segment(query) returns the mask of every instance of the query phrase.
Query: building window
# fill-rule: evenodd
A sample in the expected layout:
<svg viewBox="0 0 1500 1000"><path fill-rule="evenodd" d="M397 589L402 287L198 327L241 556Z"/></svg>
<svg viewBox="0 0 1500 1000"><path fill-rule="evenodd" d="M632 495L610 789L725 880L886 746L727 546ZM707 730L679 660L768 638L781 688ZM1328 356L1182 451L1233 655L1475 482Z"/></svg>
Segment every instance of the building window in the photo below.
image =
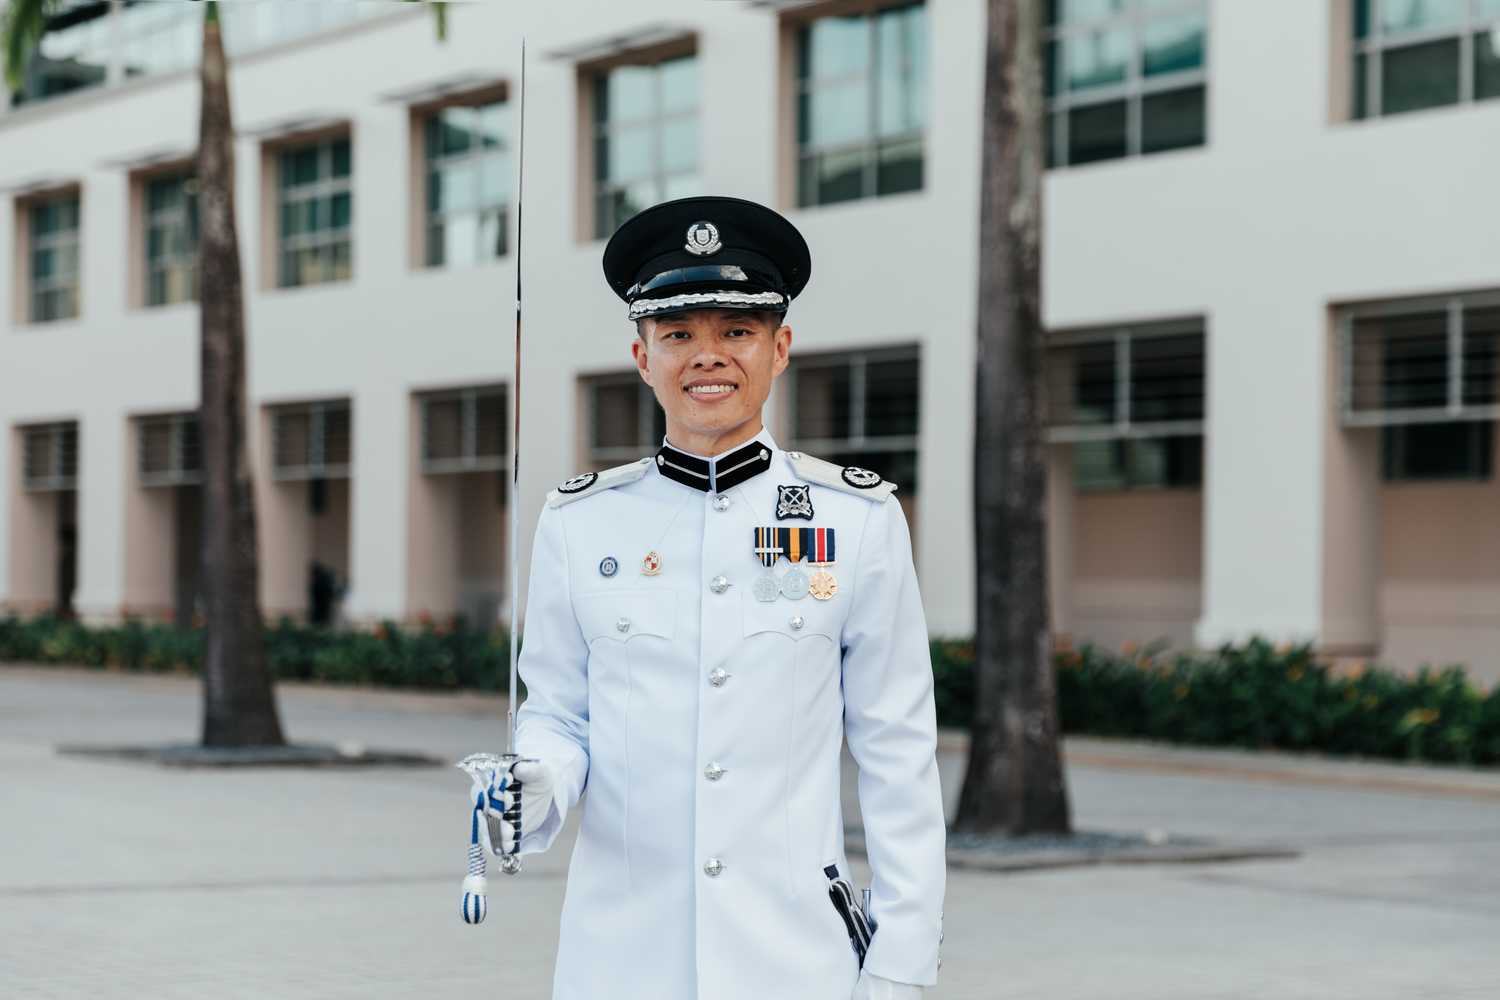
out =
<svg viewBox="0 0 1500 1000"><path fill-rule="evenodd" d="M201 454L198 416L194 412L142 418L138 422L139 465L141 484L147 488L201 484Z"/></svg>
<svg viewBox="0 0 1500 1000"><path fill-rule="evenodd" d="M505 470L508 466L506 425L507 409L505 390L499 386L428 394L421 397L422 427L422 469L429 474Z"/></svg>
<svg viewBox="0 0 1500 1000"><path fill-rule="evenodd" d="M1343 416L1346 427L1382 427L1383 470L1387 480L1489 479L1493 472L1493 425L1500 406L1500 292L1402 302L1350 309L1343 317Z"/></svg>
<svg viewBox="0 0 1500 1000"><path fill-rule="evenodd" d="M279 157L280 218L279 222L280 286L289 287L349 279L351 275L351 224L352 220L351 145L348 136L281 150Z"/></svg>
<svg viewBox="0 0 1500 1000"><path fill-rule="evenodd" d="M594 238L607 238L628 218L660 201L693 195L699 191L698 62L694 53L647 64L617 66L592 76Z"/></svg>
<svg viewBox="0 0 1500 1000"><path fill-rule="evenodd" d="M1360 119L1500 97L1500 0L1353 0L1353 118Z"/></svg>
<svg viewBox="0 0 1500 1000"><path fill-rule="evenodd" d="M273 477L282 480L346 478L351 474L351 410L348 401L329 401L275 407L272 414Z"/></svg>
<svg viewBox="0 0 1500 1000"><path fill-rule="evenodd" d="M73 318L79 316L79 284L80 198L76 192L67 195L31 202L27 210L30 222L30 320L37 323Z"/></svg>
<svg viewBox="0 0 1500 1000"><path fill-rule="evenodd" d="M871 469L899 485L903 496L914 497L918 494L917 463L920 398L919 350L914 347L794 358L790 370L792 445L834 463Z"/></svg>
<svg viewBox="0 0 1500 1000"><path fill-rule="evenodd" d="M665 418L652 389L633 371L625 374L593 377L584 380L587 406L588 450L587 464L595 468L606 468L636 460L657 450L665 437Z"/></svg>
<svg viewBox="0 0 1500 1000"><path fill-rule="evenodd" d="M918 3L813 20L797 29L798 205L803 207L922 189L924 174L924 133L926 114L927 49L925 5Z"/></svg>
<svg viewBox="0 0 1500 1000"><path fill-rule="evenodd" d="M196 178L190 174L149 180L145 185L146 229L146 305L153 306L197 300L197 249L199 230Z"/></svg>
<svg viewBox="0 0 1500 1000"><path fill-rule="evenodd" d="M28 491L49 492L77 489L78 425L75 421L27 427L23 429L23 488Z"/></svg>
<svg viewBox="0 0 1500 1000"><path fill-rule="evenodd" d="M1051 337L1045 358L1049 408L1048 441L1072 445L1075 487L1082 492L1152 487L1197 487L1202 483L1205 364L1205 339L1199 322L1137 328L1090 331Z"/></svg>
<svg viewBox="0 0 1500 1000"><path fill-rule="evenodd" d="M511 158L511 115L508 103L498 100L480 104L448 106L433 112L425 121L426 174L426 264L431 267L469 265L504 256L508 246L508 204L514 167Z"/></svg>
<svg viewBox="0 0 1500 1000"><path fill-rule="evenodd" d="M1060 167L1204 145L1206 138L1208 12L1205 0L1051 0L1046 38L1045 87L1049 110L1047 166Z"/></svg>

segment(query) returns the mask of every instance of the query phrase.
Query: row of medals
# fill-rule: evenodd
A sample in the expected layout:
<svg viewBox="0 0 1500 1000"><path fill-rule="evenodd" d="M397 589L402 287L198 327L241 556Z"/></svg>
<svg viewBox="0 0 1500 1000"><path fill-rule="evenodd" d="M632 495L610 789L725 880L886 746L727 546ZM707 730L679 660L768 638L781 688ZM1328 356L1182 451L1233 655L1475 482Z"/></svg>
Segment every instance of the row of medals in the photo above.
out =
<svg viewBox="0 0 1500 1000"><path fill-rule="evenodd" d="M808 561L809 567L816 567L816 571L809 575L794 564L779 580L770 569L759 575L752 585L752 592L757 600L767 603L774 602L779 596L798 601L810 594L815 600L826 601L837 595L838 583L833 573L826 568L832 563ZM647 576L658 576L662 568L662 557L654 550L647 553L641 563L641 574ZM605 576L614 576L614 568L610 557L600 567Z"/></svg>
<svg viewBox="0 0 1500 1000"><path fill-rule="evenodd" d="M836 577L826 568L830 563L809 562L809 567L819 567L810 575L794 564L779 580L770 569L757 576L752 586L752 592L757 600L768 603L774 602L779 596L798 601L810 594L815 600L826 601L832 599L837 593L838 585Z"/></svg>

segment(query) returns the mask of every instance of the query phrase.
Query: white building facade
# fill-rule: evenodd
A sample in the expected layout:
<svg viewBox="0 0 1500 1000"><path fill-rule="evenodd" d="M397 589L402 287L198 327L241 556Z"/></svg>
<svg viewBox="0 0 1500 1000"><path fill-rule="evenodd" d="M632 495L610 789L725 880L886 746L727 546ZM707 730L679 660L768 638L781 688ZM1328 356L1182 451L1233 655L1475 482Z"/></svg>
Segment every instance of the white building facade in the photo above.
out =
<svg viewBox="0 0 1500 1000"><path fill-rule="evenodd" d="M266 613L327 620L496 619L510 604L503 566L518 225L514 190L520 35L527 35L521 518L527 540L546 489L575 472L653 451L661 425L629 368L630 324L599 273L603 241L623 217L661 198L710 192L751 198L785 210L813 246L814 278L791 312L795 365L774 393L766 419L782 444L876 468L901 483L933 633L973 631L972 435L984 5L977 0L800 3L672 2L453 5L440 42L430 12L413 5L249 2L229 5L239 227L246 291L252 437ZM1494 480L1500 323L1500 191L1488 180L1500 143L1500 3L1493 0L1058 0L1048 30L1050 161L1045 190L1044 309L1049 331L1051 596L1057 630L1081 642L1211 644L1259 635L1398 664L1463 661L1484 677L1500 676L1500 485ZM192 162L197 120L196 24L183 5L79 4L44 50L22 100L0 116L0 602L16 612L67 610L89 619L192 617L195 586L197 343Z"/></svg>

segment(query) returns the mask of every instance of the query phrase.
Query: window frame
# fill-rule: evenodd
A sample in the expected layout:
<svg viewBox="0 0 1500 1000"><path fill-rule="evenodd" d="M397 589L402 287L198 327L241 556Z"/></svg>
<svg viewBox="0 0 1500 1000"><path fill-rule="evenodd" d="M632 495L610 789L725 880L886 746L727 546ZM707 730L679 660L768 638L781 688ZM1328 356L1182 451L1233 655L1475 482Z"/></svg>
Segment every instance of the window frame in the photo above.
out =
<svg viewBox="0 0 1500 1000"><path fill-rule="evenodd" d="M508 386L502 383L425 392L418 395L420 418L420 468L423 475L443 475L472 472L506 471L510 468L512 432L505 415L509 413ZM456 458L433 458L429 456L430 424L430 406L436 403L456 401L460 402L460 455ZM478 454L479 401L497 397L501 402L501 439L505 446L499 455L482 455Z"/></svg>
<svg viewBox="0 0 1500 1000"><path fill-rule="evenodd" d="M1475 39L1477 34L1487 29L1500 33L1500 10L1486 17L1480 17L1476 0L1463 0L1461 22L1444 27L1420 29L1387 36L1381 26L1382 0L1368 0L1369 21L1365 38L1357 37L1359 0L1349 0L1348 42L1349 46L1349 74L1352 84L1347 115L1351 121L1377 120L1394 116L1478 103L1481 99L1475 97ZM1408 111L1387 112L1383 110L1384 62L1387 52L1450 39L1458 41L1458 96L1456 101ZM1363 79L1358 71L1361 56L1365 59ZM1485 101L1500 98L1486 96Z"/></svg>
<svg viewBox="0 0 1500 1000"><path fill-rule="evenodd" d="M269 407L271 424L270 431L270 454L271 478L276 481L303 481L325 479L351 479L354 457L354 431L352 402L348 398L300 403L278 404ZM306 413L309 417L308 444L308 461L302 465L278 465L278 455L280 450L281 418ZM328 415L341 412L347 414L349 430L349 459L347 463L329 464L326 460Z"/></svg>
<svg viewBox="0 0 1500 1000"><path fill-rule="evenodd" d="M275 143L269 151L275 165L273 234L275 288L279 290L316 287L354 280L354 234L356 211L354 196L354 148L352 132L345 127L331 133L288 137ZM341 228L325 228L288 237L284 229L285 210L289 204L325 200L330 203L339 194L348 194L350 207L348 224ZM349 274L341 278L330 270L329 275L316 282L288 282L287 255L304 250L326 250L332 254L340 243L348 247ZM318 175L315 181L291 187L284 183L287 157L307 148L317 149ZM349 145L349 172L343 176L333 175L334 148L342 142Z"/></svg>
<svg viewBox="0 0 1500 1000"><path fill-rule="evenodd" d="M493 264L510 256L514 245L511 229L515 191L514 170L505 178L503 199L493 204L482 204L476 190L475 207L463 211L433 210L431 178L437 169L469 162L475 165L475 186L482 191L482 168L485 160L512 158L516 148L514 129L516 124L508 84L502 81L418 105L411 109L415 127L416 154L421 165L416 177L420 190L417 216L419 253L415 257L416 269L428 271ZM499 146L489 149L480 146L459 154L441 154L435 158L431 153L427 133L444 112L459 108L477 112L494 105L504 106L511 117L511 125L506 131ZM474 262L456 264L448 260L433 264L432 226L437 222L458 218L480 219L492 215L499 215L499 230L503 237L503 251L492 255L482 249Z"/></svg>
<svg viewBox="0 0 1500 1000"><path fill-rule="evenodd" d="M849 453L888 454L912 452L920 464L923 397L921 376L922 346L919 342L899 345L849 349L794 356L787 370L786 421L792 448L814 454L828 455ZM848 368L850 372L850 436L816 438L799 435L798 381L808 370ZM907 362L912 363L916 402L915 427L910 435L873 435L868 433L868 371L870 363ZM911 498L919 495L911 485L902 483L903 492Z"/></svg>
<svg viewBox="0 0 1500 1000"><path fill-rule="evenodd" d="M83 201L81 190L77 186L28 196L23 201L26 233L24 271L26 278L25 310L26 324L42 325L79 319L82 314L82 251ZM70 247L74 250L75 266L69 273L56 272L50 278L38 278L35 268L35 255L40 250L60 251ZM68 203L74 205L74 223L71 229L60 229L39 235L39 209ZM73 311L67 314L43 318L38 315L40 296L70 289L72 293Z"/></svg>
<svg viewBox="0 0 1500 1000"><path fill-rule="evenodd" d="M176 413L144 416L136 418L137 448L137 469L141 487L150 488L202 485L201 434L198 414L192 411ZM146 434L149 428L165 426L168 430L168 468L157 473L146 469ZM197 463L191 466L186 460L190 451L186 443L189 427L200 436L197 446Z"/></svg>
<svg viewBox="0 0 1500 1000"><path fill-rule="evenodd" d="M1046 145L1050 152L1048 170L1062 170L1208 147L1211 136L1209 97L1212 60L1212 7L1209 0L1179 0L1147 9L1136 5L1121 13L1083 21L1043 25L1043 61ZM1124 27L1129 28L1131 47L1126 63L1126 76L1123 82L1070 94L1063 86L1067 39ZM1200 86L1204 94L1203 138L1200 144L1147 152L1143 150L1143 104L1146 98L1163 93L1189 90ZM1203 57L1200 67L1148 77L1144 74L1144 29L1149 22L1192 12L1201 12L1204 20ZM1070 162L1071 144L1069 114L1076 109L1121 102L1126 104L1126 153L1120 157L1109 157L1075 164ZM1059 54L1052 68L1056 78L1049 82L1045 77L1053 45Z"/></svg>
<svg viewBox="0 0 1500 1000"><path fill-rule="evenodd" d="M657 414L662 412L652 388L643 381L635 368L624 371L582 376L580 380L584 388L586 430L585 447L587 454L586 464L603 468L639 460L645 452L653 452L660 447L660 436L657 432ZM627 386L633 385L637 388L636 445L600 446L597 441L599 407L597 397L597 389ZM661 419L664 427L665 416L663 412Z"/></svg>
<svg viewBox="0 0 1500 1000"><path fill-rule="evenodd" d="M1080 424L1054 423L1049 419L1043 435L1050 445L1102 441L1141 440L1198 435L1206 438L1206 419L1140 422L1131 419L1132 347L1134 341L1193 335L1199 336L1203 342L1205 414L1207 406L1209 344L1206 323L1195 318L1151 323L1132 324L1050 334L1045 339L1044 368L1053 349L1114 342L1115 408L1114 420L1107 424Z"/></svg>
<svg viewBox="0 0 1500 1000"><path fill-rule="evenodd" d="M928 130L931 118L931 43L928 0L864 0L858 3L814 6L810 9L796 9L786 22L790 50L789 69L791 173L790 204L799 211L921 192L928 188ZM801 70L804 48L813 25L826 18L858 16L871 23L890 11L901 11L920 7L924 21L924 43L927 47L926 72L920 82L923 110L921 127L891 136L879 136L880 90L879 33L875 24L870 24L866 70L822 80L804 78ZM865 81L869 131L863 138L826 146L803 144L803 109L808 97L822 87L845 85L856 80ZM802 179L805 162L812 158L858 152L863 157L860 195L836 201L804 200ZM879 191L880 150L914 142L921 148L922 182L919 187L883 193Z"/></svg>
<svg viewBox="0 0 1500 1000"><path fill-rule="evenodd" d="M581 218L587 221L581 236L588 242L607 240L625 219L614 220L606 231L600 209L601 199L649 179L656 191L653 205L666 199L666 186L670 181L696 177L701 181L704 166L702 152L703 92L701 75L703 70L696 34L687 34L578 65L581 119L580 188L584 204ZM653 75L652 115L619 122L600 120L599 85L614 71L629 67L651 68ZM652 134L652 172L627 184L599 178L598 147L600 137L611 136L618 130L632 131L649 128ZM699 80L694 108L663 114L660 66L681 59L693 59ZM691 119L698 124L698 143L693 170L666 172L663 139L667 124Z"/></svg>
<svg viewBox="0 0 1500 1000"><path fill-rule="evenodd" d="M194 168L144 176L140 178L141 244L143 279L141 304L145 308L159 308L182 303L196 302L200 299L197 247L201 234L201 222L197 210L197 178ZM191 248L186 255L169 255L165 264L150 255L152 227L159 225L180 224L187 232L187 241ZM190 294L185 298L153 302L152 281L154 274L185 266L189 275ZM165 210L152 210L151 195L154 186L172 182L184 184L183 201L179 207ZM191 198L194 207L190 209L188 203Z"/></svg>
<svg viewBox="0 0 1500 1000"><path fill-rule="evenodd" d="M24 492L35 493L64 492L78 489L78 469L80 430L78 420L69 420L27 425L18 428L22 437L21 485ZM50 439L44 443L51 453L51 467L54 471L48 476L34 476L31 469L31 456L34 443L45 438Z"/></svg>
<svg viewBox="0 0 1500 1000"><path fill-rule="evenodd" d="M1339 310L1337 327L1340 340L1340 418L1344 427L1377 427L1421 423L1445 423L1467 421L1500 421L1500 398L1494 404L1467 404L1463 401L1464 383L1464 313L1469 308L1500 309L1500 289L1438 296L1426 296L1347 306ZM1363 409L1355 408L1355 325L1359 320L1433 314L1441 309L1446 315L1446 404L1441 407L1390 408L1385 406Z"/></svg>

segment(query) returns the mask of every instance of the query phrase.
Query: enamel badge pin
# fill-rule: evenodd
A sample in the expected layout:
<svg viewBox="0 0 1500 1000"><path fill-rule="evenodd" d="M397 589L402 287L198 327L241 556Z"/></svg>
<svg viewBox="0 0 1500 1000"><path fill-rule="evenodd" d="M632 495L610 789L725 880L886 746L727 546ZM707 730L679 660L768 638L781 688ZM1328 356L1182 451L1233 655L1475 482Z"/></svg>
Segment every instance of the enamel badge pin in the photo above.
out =
<svg viewBox="0 0 1500 1000"><path fill-rule="evenodd" d="M778 496L775 516L777 520L794 519L813 520L814 512L810 497L810 487L806 485L777 485Z"/></svg>

